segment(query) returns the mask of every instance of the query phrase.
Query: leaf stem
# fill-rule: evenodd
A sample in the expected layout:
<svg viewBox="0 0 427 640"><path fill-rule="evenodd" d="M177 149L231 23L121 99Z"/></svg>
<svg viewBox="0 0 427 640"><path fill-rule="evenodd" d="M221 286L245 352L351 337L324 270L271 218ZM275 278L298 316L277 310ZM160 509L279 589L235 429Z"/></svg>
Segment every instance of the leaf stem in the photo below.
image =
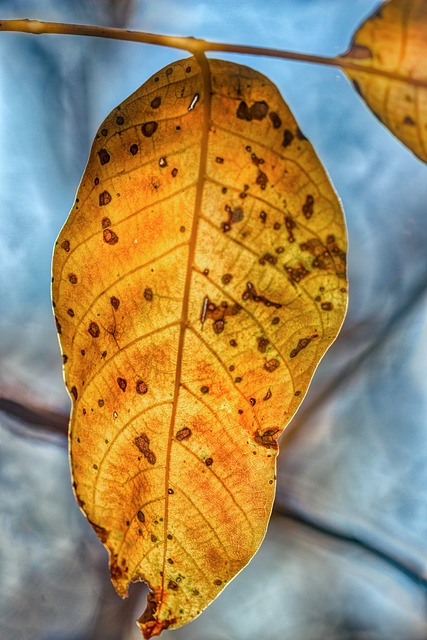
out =
<svg viewBox="0 0 427 640"><path fill-rule="evenodd" d="M0 21L0 31L8 31L28 33L37 35L44 34L62 34L105 38L150 44L185 50L194 55L210 51L257 55L334 66L338 64L337 58L333 58L292 52L263 47L211 42L196 38L163 35L108 27L60 23L24 19Z"/></svg>

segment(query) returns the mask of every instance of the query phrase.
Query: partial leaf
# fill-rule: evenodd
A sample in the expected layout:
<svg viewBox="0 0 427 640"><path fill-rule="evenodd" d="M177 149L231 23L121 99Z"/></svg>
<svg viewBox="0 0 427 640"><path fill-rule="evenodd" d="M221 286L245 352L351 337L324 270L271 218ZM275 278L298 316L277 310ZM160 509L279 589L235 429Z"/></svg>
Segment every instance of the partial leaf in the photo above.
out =
<svg viewBox="0 0 427 640"><path fill-rule="evenodd" d="M369 18L357 31L348 52L336 61L353 62L353 68L343 66L344 70L352 80L355 87L380 121L397 137L423 161L427 160L427 0L390 0Z"/></svg>
<svg viewBox="0 0 427 640"><path fill-rule="evenodd" d="M341 206L322 166L274 85L257 71L224 61L188 58L164 68L111 113L99 129L74 206L56 244L53 266L53 299L63 355L66 383L73 401L70 437L75 496L109 553L112 579L117 592L125 597L130 581L146 580L151 589L148 606L138 623L147 639L167 627L179 627L197 616L250 560L264 537L274 498L277 439L302 400L318 362L336 336L345 314L347 291L345 272L346 235Z"/></svg>

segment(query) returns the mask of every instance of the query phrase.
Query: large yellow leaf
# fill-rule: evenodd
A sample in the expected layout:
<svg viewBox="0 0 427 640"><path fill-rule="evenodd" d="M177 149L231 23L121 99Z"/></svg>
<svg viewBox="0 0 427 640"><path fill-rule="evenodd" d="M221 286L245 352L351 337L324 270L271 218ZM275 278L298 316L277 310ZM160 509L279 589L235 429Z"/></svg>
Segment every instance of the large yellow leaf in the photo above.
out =
<svg viewBox="0 0 427 640"><path fill-rule="evenodd" d="M200 65L191 57L164 68L110 114L98 131L74 206L56 244L53 267L53 298L63 354L66 383L73 401L71 425L71 459L75 491L79 504L110 554L111 577L118 593L125 597L130 581L146 580L151 590L147 610L138 622L146 638L190 621L202 611L254 555L264 536L274 498L277 438L299 405L318 362L338 332L346 309L345 228L340 204L317 157L272 82L249 68L215 59Z"/></svg>
<svg viewBox="0 0 427 640"><path fill-rule="evenodd" d="M423 161L427 161L427 0L390 0L368 19L357 31L349 50L341 59L355 64L354 68L344 68L358 91L375 114L389 129L396 136Z"/></svg>

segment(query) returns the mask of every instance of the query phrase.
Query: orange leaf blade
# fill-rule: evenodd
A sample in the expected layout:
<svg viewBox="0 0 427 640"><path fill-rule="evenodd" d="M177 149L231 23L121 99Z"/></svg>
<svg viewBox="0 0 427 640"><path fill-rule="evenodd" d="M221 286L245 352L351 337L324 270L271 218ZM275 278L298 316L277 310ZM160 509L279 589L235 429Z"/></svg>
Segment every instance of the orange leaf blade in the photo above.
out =
<svg viewBox="0 0 427 640"><path fill-rule="evenodd" d="M145 580L151 588L147 610L138 622L146 638L193 620L250 560L264 537L274 499L277 440L302 400L318 362L339 331L345 313L347 296L345 269L346 234L341 206L321 165L274 85L262 75L243 66L212 59L201 64L191 57L164 68L111 113L98 131L74 207L56 243L53 267L53 299L63 355L66 383L73 401L70 437L75 494L86 516L109 551L112 582L120 595L125 596L130 582Z"/></svg>
<svg viewBox="0 0 427 640"><path fill-rule="evenodd" d="M380 121L421 160L427 163L427 2L423 0L390 0L369 18L365 22L356 32L349 50L345 55L337 59L339 65L341 60L355 64L354 68L343 67L356 89Z"/></svg>

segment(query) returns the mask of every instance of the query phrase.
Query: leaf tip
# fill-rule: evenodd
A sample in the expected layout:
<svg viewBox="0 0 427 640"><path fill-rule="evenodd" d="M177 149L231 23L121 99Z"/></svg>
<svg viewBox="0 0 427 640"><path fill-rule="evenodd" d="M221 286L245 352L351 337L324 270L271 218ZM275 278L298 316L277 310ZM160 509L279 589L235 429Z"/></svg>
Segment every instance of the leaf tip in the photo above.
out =
<svg viewBox="0 0 427 640"><path fill-rule="evenodd" d="M168 619L162 620L158 619L158 613L157 608L160 601L161 603L161 598L162 590L159 588L154 590L150 590L147 597L147 605L145 610L141 617L138 619L137 623L140 628L145 640L149 640L154 636L159 636L163 630L167 629L172 624L177 620L173 619Z"/></svg>

